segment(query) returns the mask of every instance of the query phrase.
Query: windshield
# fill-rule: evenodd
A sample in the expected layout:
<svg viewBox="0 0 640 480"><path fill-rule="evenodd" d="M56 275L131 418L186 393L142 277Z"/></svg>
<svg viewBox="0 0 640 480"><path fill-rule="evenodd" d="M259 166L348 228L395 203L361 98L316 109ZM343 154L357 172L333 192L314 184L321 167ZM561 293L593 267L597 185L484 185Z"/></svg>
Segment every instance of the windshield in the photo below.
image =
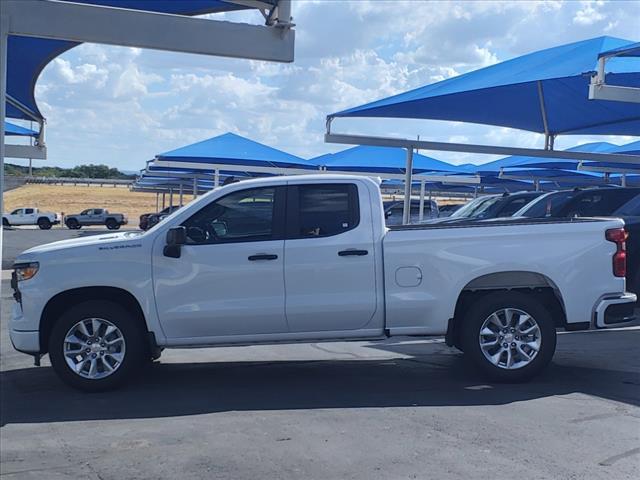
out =
<svg viewBox="0 0 640 480"><path fill-rule="evenodd" d="M477 217L481 215L501 198L500 196L485 196L471 201L453 213L449 218L470 218Z"/></svg>
<svg viewBox="0 0 640 480"><path fill-rule="evenodd" d="M577 191L562 191L560 192L553 192L542 196L526 205L511 216L516 217L520 217L539 218L556 216L559 210L572 198L579 192Z"/></svg>

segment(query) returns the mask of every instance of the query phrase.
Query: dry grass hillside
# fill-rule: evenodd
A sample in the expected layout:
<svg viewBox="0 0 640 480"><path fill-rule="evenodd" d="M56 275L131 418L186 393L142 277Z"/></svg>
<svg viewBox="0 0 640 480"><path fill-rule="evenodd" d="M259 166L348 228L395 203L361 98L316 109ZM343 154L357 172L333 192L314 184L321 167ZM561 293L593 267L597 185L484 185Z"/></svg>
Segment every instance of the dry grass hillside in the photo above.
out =
<svg viewBox="0 0 640 480"><path fill-rule="evenodd" d="M78 213L84 209L93 207L98 208L105 208L112 212L127 214L131 226L137 226L137 218L143 213L155 211L156 197L155 193L132 192L123 187L113 187L29 184L4 193L5 211L10 211L15 208L31 206L58 213L64 212L66 214ZM191 196L185 196L184 202L191 200ZM178 197L174 194L174 203Z"/></svg>

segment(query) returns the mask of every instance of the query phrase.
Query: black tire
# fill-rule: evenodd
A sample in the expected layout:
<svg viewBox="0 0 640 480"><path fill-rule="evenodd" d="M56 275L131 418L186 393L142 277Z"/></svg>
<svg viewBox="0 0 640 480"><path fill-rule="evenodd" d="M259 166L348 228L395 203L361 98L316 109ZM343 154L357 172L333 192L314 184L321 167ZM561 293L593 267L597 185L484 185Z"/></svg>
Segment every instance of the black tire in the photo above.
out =
<svg viewBox="0 0 640 480"><path fill-rule="evenodd" d="M80 229L81 227L77 219L73 218L66 220L66 226L70 229Z"/></svg>
<svg viewBox="0 0 640 480"><path fill-rule="evenodd" d="M51 229L52 225L51 221L47 218L46 217L42 217L38 219L37 223L38 227L42 230L47 230Z"/></svg>
<svg viewBox="0 0 640 480"><path fill-rule="evenodd" d="M460 342L466 358L486 376L490 379L497 382L520 382L529 380L547 366L553 357L556 346L556 327L552 316L535 297L517 292L497 292L488 294L480 298L470 306L463 320L460 331ZM495 365L485 356L480 345L480 331L484 322L495 312L507 308L513 308L523 311L533 318L538 325L540 334L540 347L536 356L525 365L519 368L509 369Z"/></svg>
<svg viewBox="0 0 640 480"><path fill-rule="evenodd" d="M92 392L109 390L118 387L130 379L139 371L140 367L147 364L150 357L149 349L145 340L146 336L141 322L120 305L111 301L95 300L90 300L71 307L59 317L53 327L49 340L49 354L52 366L57 374L64 382L73 387L85 391ZM71 369L65 360L64 351L65 337L71 328L80 321L89 318L104 319L116 326L121 332L125 342L125 353L121 363L114 372L104 378L92 379L81 376Z"/></svg>
<svg viewBox="0 0 640 480"><path fill-rule="evenodd" d="M10 227L10 222L5 218L3 218L2 221L2 225L5 227Z"/></svg>
<svg viewBox="0 0 640 480"><path fill-rule="evenodd" d="M120 226L116 220L112 218L108 218L105 223L106 227L110 230L115 230L119 229Z"/></svg>

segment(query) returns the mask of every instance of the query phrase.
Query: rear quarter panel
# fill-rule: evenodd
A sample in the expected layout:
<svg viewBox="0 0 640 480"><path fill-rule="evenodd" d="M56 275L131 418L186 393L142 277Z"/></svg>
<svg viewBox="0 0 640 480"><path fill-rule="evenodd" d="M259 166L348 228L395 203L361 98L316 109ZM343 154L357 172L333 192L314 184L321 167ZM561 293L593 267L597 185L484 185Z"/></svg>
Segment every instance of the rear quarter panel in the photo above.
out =
<svg viewBox="0 0 640 480"><path fill-rule="evenodd" d="M449 320L454 314L456 303L465 286L479 277L493 273L516 271L530 272L544 275L560 294L569 323L591 321L594 304L604 295L625 291L625 279L612 276L612 256L615 252L615 244L605 240L605 229L623 226L622 220L612 220L504 226L449 227L408 230L389 231L383 241L387 327L392 334L445 334ZM423 274L419 286L401 287L396 280L397 270L403 267L417 267Z"/></svg>

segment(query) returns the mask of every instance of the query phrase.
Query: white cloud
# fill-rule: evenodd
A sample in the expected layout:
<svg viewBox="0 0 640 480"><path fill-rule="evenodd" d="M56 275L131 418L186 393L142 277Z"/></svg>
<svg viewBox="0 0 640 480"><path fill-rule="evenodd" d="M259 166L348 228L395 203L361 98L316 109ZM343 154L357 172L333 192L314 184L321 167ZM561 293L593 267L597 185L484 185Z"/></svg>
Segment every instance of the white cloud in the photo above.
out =
<svg viewBox="0 0 640 480"><path fill-rule="evenodd" d="M582 1L582 8L578 10L573 18L573 23L580 25L588 26L598 22L603 21L607 16L600 11L600 9L605 3L602 1Z"/></svg>

